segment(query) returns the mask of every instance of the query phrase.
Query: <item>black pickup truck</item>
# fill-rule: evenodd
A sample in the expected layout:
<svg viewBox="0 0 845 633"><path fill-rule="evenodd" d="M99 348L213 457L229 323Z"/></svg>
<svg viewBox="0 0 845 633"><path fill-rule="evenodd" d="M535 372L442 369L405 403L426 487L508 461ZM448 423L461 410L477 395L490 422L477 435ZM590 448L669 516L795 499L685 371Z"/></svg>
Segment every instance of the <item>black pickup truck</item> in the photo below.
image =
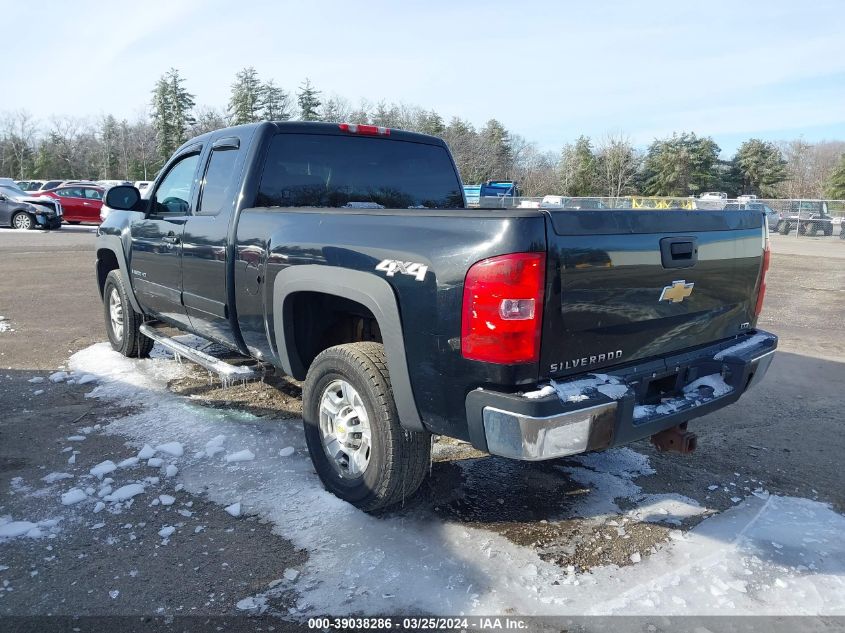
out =
<svg viewBox="0 0 845 633"><path fill-rule="evenodd" d="M734 402L766 373L777 344L776 336L754 329L763 301L768 260L767 229L758 211L466 209L459 173L444 142L434 137L365 125L266 122L207 133L184 144L162 169L147 200L131 187L113 187L105 198L111 211L98 232L96 274L112 346L126 356L145 357L156 340L191 358L191 353L157 327L161 324L198 335L303 381L303 424L313 463L326 488L368 512L397 502L416 491L429 469L432 433L451 436L493 454L521 460L544 460L613 446L652 436L660 448L693 449L686 421ZM208 357L197 360L225 374L221 361Z"/></svg>

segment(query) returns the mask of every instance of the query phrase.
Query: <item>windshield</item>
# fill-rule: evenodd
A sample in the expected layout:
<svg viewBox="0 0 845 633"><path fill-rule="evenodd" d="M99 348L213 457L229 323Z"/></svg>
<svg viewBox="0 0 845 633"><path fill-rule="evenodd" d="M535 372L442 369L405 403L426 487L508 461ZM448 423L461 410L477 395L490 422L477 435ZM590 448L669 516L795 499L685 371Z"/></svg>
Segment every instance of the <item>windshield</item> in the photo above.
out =
<svg viewBox="0 0 845 633"><path fill-rule="evenodd" d="M362 137L309 134L278 134L273 140L269 151L256 202L257 206L377 208L421 208L438 209L463 207L462 188L447 150L441 146L414 142Z"/></svg>
<svg viewBox="0 0 845 633"><path fill-rule="evenodd" d="M7 196L18 198L16 197L20 197L27 196L28 194L19 188L6 185L0 185L0 192Z"/></svg>

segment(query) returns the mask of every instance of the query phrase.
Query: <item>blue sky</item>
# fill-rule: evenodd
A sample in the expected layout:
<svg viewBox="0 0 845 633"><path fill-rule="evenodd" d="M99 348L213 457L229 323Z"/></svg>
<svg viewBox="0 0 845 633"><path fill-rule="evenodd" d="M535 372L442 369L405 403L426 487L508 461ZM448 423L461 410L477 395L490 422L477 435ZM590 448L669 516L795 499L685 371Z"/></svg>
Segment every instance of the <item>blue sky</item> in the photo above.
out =
<svg viewBox="0 0 845 633"><path fill-rule="evenodd" d="M147 0L123 8L113 1L39 2L37 11L19 0L0 0L4 24L33 30L25 46L7 33L0 42L6 86L0 110L24 108L45 122L53 113L95 117L106 112L132 119L148 101L155 79L171 66L179 67L199 105L225 106L235 71L252 64L262 77L293 91L307 76L327 97L337 92L355 104L361 99L396 101L435 109L445 116L461 116L480 126L491 116L545 149L556 149L581 134L597 137L621 129L641 146L677 130L713 136L726 154L750 136L776 140L802 136L809 141L845 136L845 0L685 2L681 0L551 2L400 1L390 2Z"/></svg>

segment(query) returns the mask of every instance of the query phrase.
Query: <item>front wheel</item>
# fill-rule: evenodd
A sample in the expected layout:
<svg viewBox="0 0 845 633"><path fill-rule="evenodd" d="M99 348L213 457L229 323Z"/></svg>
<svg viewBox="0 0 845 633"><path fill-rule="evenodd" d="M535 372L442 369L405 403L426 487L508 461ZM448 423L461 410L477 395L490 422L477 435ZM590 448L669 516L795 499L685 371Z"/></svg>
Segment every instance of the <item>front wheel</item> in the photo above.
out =
<svg viewBox="0 0 845 633"><path fill-rule="evenodd" d="M15 229L22 230L30 230L34 228L35 223L31 215L25 212L17 212L12 219L12 225Z"/></svg>
<svg viewBox="0 0 845 633"><path fill-rule="evenodd" d="M430 464L431 436L425 432L410 432L400 426L393 396L383 345L373 342L361 342L332 347L322 352L310 366L303 389L303 413L305 436L316 472L327 489L338 497L365 511L375 511L400 502L414 494L424 479Z"/></svg>
<svg viewBox="0 0 845 633"><path fill-rule="evenodd" d="M148 356L155 342L141 333L139 328L143 323L143 317L133 309L118 270L112 270L107 276L103 294L106 330L113 349L125 356L143 358Z"/></svg>

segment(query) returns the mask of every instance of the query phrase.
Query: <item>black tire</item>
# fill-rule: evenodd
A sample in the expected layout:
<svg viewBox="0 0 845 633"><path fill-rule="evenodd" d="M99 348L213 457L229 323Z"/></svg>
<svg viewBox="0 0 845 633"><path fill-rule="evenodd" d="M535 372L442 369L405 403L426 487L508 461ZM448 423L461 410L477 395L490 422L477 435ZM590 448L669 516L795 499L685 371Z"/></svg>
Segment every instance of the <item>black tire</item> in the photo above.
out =
<svg viewBox="0 0 845 633"><path fill-rule="evenodd" d="M144 358L148 356L154 344L153 340L142 334L139 329L143 322L143 316L134 311L118 270L112 270L108 275L104 286L103 301L106 330L111 344L114 350L127 357ZM120 305L122 320L122 333L118 333L113 324L111 309L111 302L114 295Z"/></svg>
<svg viewBox="0 0 845 633"><path fill-rule="evenodd" d="M67 220L66 223L72 225L79 225L80 223L80 221L71 221Z"/></svg>
<svg viewBox="0 0 845 633"><path fill-rule="evenodd" d="M779 233L783 235L787 235L790 231L790 227L788 222L782 222L784 221L780 222L777 229Z"/></svg>
<svg viewBox="0 0 845 633"><path fill-rule="evenodd" d="M19 211L12 216L11 221L12 227L19 230L31 230L35 228L36 224L35 219L28 213L24 211Z"/></svg>
<svg viewBox="0 0 845 633"><path fill-rule="evenodd" d="M327 489L338 497L367 512L372 512L401 502L415 494L430 469L431 435L425 432L410 432L400 426L392 391L383 345L375 342L359 342L332 347L320 353L310 366L303 388L303 413L305 436L316 472ZM343 476L325 448L320 427L320 406L324 394L336 380L345 381L359 393L369 420L371 440L369 461L362 474L355 476Z"/></svg>
<svg viewBox="0 0 845 633"><path fill-rule="evenodd" d="M799 223L797 229L798 235L806 235L807 231L807 224L805 223Z"/></svg>
<svg viewBox="0 0 845 633"><path fill-rule="evenodd" d="M827 236L832 236L833 234L833 227L832 223L826 226L824 230L824 235Z"/></svg>
<svg viewBox="0 0 845 633"><path fill-rule="evenodd" d="M839 235L840 239L845 240L845 223L844 223L840 225L840 233Z"/></svg>

